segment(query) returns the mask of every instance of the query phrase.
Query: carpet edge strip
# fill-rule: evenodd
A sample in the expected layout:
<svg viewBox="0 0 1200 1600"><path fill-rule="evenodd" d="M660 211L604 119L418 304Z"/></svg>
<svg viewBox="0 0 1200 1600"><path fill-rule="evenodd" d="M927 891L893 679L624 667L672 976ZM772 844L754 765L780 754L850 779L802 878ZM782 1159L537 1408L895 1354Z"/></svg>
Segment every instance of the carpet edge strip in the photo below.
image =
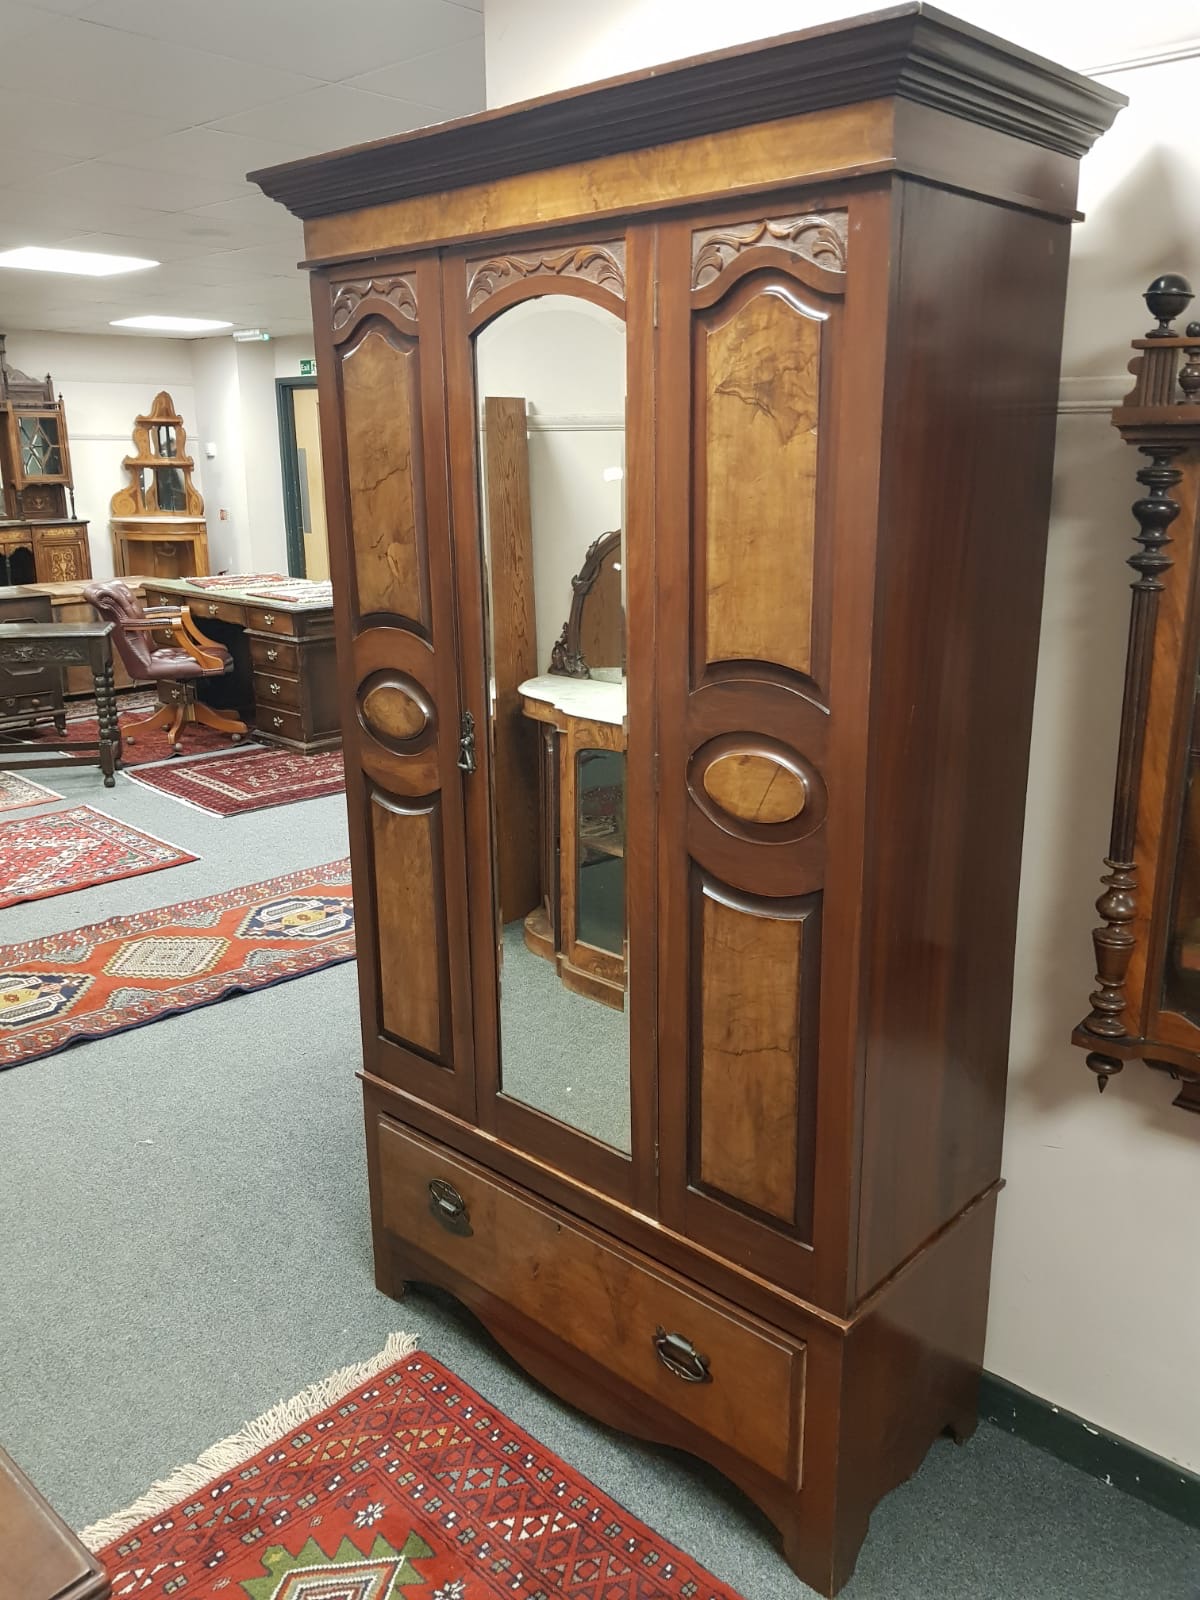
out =
<svg viewBox="0 0 1200 1600"><path fill-rule="evenodd" d="M77 1533L80 1540L93 1554L132 1530L148 1518L168 1510L181 1498L233 1470L385 1370L417 1352L418 1342L414 1334L398 1331L390 1334L382 1350L362 1362L349 1364L306 1387L290 1399L279 1402L229 1436L209 1447L193 1462L181 1466L157 1482L129 1506L95 1522Z"/></svg>

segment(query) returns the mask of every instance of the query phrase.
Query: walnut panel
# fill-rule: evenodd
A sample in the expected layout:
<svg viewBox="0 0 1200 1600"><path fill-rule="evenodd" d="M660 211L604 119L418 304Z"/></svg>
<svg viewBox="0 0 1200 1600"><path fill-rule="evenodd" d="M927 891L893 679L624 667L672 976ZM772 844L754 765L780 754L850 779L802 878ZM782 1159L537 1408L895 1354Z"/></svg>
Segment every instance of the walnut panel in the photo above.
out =
<svg viewBox="0 0 1200 1600"><path fill-rule="evenodd" d="M807 796L803 779L777 759L760 753L735 750L717 757L705 771L702 779L706 793L723 811L742 821L769 824L790 821L799 815L805 807Z"/></svg>
<svg viewBox="0 0 1200 1600"><path fill-rule="evenodd" d="M450 1049L449 980L443 908L442 847L438 797L407 805L374 790L369 799L369 824L373 857L378 869L373 873L381 1030L387 1035L439 1061L445 1061Z"/></svg>
<svg viewBox="0 0 1200 1600"><path fill-rule="evenodd" d="M378 321L367 321L365 334L340 356L351 538L357 608L360 614L391 614L429 627L428 585L425 569L425 528L419 398L419 360L417 343Z"/></svg>
<svg viewBox="0 0 1200 1600"><path fill-rule="evenodd" d="M812 657L821 319L807 312L789 288L751 278L711 315L696 318L697 437L704 443L697 456L704 482L697 486L697 514L705 520L701 543L705 551L703 661L760 660L811 674Z"/></svg>
<svg viewBox="0 0 1200 1600"><path fill-rule="evenodd" d="M712 1196L725 1198L805 1233L811 1213L812 1041L818 954L818 895L775 902L742 895L700 877L694 885L693 960L696 967L693 1108L700 1129L693 1156L693 1181Z"/></svg>

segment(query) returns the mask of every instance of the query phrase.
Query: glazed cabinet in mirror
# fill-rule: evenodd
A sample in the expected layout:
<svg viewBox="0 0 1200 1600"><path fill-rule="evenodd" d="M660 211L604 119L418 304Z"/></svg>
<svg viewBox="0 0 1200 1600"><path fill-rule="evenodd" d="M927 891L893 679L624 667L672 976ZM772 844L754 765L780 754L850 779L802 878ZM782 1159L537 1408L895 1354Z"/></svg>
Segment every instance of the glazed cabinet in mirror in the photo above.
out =
<svg viewBox="0 0 1200 1600"><path fill-rule="evenodd" d="M1115 115L1120 97L942 17L903 8L256 175L304 220L316 331L359 947L365 1114L377 1283L388 1292L429 1281L457 1294L535 1377L602 1420L710 1460L765 1508L804 1580L830 1595L848 1578L875 1502L916 1468L940 1431L966 1438L974 1422L1000 1158L1017 888L1065 278L1078 158Z"/></svg>

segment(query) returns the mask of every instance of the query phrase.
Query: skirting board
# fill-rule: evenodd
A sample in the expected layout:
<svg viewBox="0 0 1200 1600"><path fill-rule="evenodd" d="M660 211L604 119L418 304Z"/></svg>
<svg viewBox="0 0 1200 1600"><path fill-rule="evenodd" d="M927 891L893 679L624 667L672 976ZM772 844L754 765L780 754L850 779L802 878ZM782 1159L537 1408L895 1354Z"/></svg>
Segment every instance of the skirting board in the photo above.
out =
<svg viewBox="0 0 1200 1600"><path fill-rule="evenodd" d="M1200 1527L1200 1476L1121 1438L1111 1434L1000 1377L983 1372L979 1395L979 1417L1126 1493L1171 1514L1191 1526Z"/></svg>

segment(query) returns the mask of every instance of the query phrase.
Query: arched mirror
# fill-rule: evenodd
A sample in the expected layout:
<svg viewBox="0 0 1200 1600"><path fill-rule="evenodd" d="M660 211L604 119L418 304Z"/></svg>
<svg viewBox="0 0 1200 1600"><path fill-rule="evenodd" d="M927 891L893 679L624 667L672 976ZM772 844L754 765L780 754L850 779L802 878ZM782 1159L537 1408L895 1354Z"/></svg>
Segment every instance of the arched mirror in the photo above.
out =
<svg viewBox="0 0 1200 1600"><path fill-rule="evenodd" d="M502 1093L621 1151L630 1150L630 1113L625 841L626 658L623 542L624 498L625 325L614 311L575 295L551 294L511 304L475 335L481 501L488 614Z"/></svg>

